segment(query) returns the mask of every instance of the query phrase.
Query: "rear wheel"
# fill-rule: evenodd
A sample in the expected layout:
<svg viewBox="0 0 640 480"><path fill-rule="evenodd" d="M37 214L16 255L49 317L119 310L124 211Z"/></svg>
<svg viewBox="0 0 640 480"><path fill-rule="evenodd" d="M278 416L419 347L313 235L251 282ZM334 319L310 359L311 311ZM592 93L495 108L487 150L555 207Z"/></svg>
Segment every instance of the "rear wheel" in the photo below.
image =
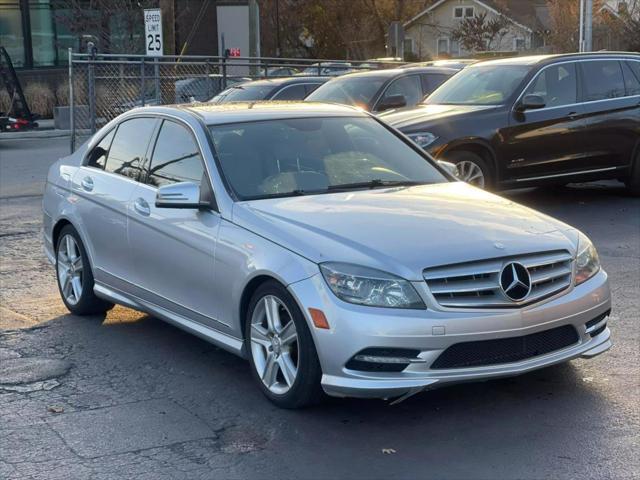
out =
<svg viewBox="0 0 640 480"><path fill-rule="evenodd" d="M458 178L463 181L479 188L488 189L492 188L494 184L494 172L486 160L474 152L463 150L451 152L445 156L445 160L455 164L458 168Z"/></svg>
<svg viewBox="0 0 640 480"><path fill-rule="evenodd" d="M636 196L640 196L640 146L634 160L630 175L623 181L626 185L627 189L632 195Z"/></svg>
<svg viewBox="0 0 640 480"><path fill-rule="evenodd" d="M77 232L71 225L66 225L60 232L56 247L56 274L59 291L64 304L70 312L79 315L86 315L104 313L114 305L99 298L93 293L94 280L89 260L82 242Z"/></svg>
<svg viewBox="0 0 640 480"><path fill-rule="evenodd" d="M248 311L245 330L246 345L254 377L263 393L276 405L283 408L298 408L317 403L323 396L320 384L321 370L312 337L303 315L294 299L282 285L275 281L269 281L259 287L252 297Z"/></svg>

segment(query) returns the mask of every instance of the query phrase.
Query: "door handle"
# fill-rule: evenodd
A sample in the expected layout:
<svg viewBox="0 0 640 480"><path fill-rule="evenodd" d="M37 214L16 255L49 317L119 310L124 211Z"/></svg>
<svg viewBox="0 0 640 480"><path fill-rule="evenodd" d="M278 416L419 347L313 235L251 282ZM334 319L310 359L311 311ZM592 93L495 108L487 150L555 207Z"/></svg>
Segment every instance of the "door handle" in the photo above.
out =
<svg viewBox="0 0 640 480"><path fill-rule="evenodd" d="M94 183L92 178L88 176L84 178L83 178L81 182L82 188L86 191L92 191L94 187Z"/></svg>
<svg viewBox="0 0 640 480"><path fill-rule="evenodd" d="M578 115L578 112L573 111L568 113L567 117L571 120L575 119Z"/></svg>
<svg viewBox="0 0 640 480"><path fill-rule="evenodd" d="M145 216L149 216L151 212L150 207L147 201L142 198L137 198L134 202L134 210L141 215Z"/></svg>

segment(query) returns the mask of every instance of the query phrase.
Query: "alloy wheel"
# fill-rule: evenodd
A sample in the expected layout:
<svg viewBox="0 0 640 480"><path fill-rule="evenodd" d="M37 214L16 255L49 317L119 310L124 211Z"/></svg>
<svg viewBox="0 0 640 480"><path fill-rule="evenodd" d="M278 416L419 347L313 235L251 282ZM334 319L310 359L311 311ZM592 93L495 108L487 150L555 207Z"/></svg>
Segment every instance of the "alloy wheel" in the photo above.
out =
<svg viewBox="0 0 640 480"><path fill-rule="evenodd" d="M283 302L275 296L267 295L256 304L251 320L250 338L253 361L257 372L263 383L272 393L280 395L287 393L293 385L297 377L299 361L298 336L295 324L291 314Z"/></svg>
<svg viewBox="0 0 640 480"><path fill-rule="evenodd" d="M458 177L460 180L480 188L485 188L485 178L482 170L479 165L473 162L466 160L462 160L456 164L458 171Z"/></svg>
<svg viewBox="0 0 640 480"><path fill-rule="evenodd" d="M81 254L80 249L73 236L67 233L60 241L58 245L57 258L57 272L59 284L62 294L67 302L71 305L75 305L79 302L82 295L83 285L83 274L84 267Z"/></svg>

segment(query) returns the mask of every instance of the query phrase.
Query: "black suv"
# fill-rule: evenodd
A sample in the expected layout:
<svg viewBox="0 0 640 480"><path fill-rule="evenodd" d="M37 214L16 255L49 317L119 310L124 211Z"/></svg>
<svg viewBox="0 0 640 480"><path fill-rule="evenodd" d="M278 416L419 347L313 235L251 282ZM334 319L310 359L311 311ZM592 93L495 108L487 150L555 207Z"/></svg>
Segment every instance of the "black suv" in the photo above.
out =
<svg viewBox="0 0 640 480"><path fill-rule="evenodd" d="M507 188L553 182L558 183L613 178L624 180L634 193L640 193L640 55L631 53L590 53L584 54L522 57L481 62L467 67L439 88L418 107L384 114L380 118L410 137L434 157L456 163L462 179L478 186L489 188Z"/></svg>

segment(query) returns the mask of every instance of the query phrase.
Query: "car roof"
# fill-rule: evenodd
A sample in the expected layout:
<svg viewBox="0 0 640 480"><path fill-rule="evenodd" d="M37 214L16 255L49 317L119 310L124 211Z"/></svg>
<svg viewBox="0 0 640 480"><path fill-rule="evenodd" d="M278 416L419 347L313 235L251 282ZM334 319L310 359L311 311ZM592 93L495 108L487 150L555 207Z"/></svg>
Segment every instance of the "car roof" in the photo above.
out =
<svg viewBox="0 0 640 480"><path fill-rule="evenodd" d="M274 77L261 79L245 82L241 84L229 86L232 88L236 86L272 86L274 87L287 84L308 83L312 82L323 83L327 81L330 77L306 76L290 76L288 77Z"/></svg>
<svg viewBox="0 0 640 480"><path fill-rule="evenodd" d="M258 101L256 102L234 102L223 104L200 103L164 106L141 107L131 111L137 113L176 115L180 116L189 115L198 118L206 124L225 124L240 123L250 121L298 118L352 116L368 117L367 113L358 108L344 105L294 101Z"/></svg>
<svg viewBox="0 0 640 480"><path fill-rule="evenodd" d="M461 69L447 67L425 66L421 67L416 67L398 68L375 70L370 70L350 73L334 78L334 80L339 79L359 77L367 77L390 78L404 74L413 73L433 73L448 74L452 75L458 72Z"/></svg>
<svg viewBox="0 0 640 480"><path fill-rule="evenodd" d="M587 52L583 53L556 54L548 55L540 55L512 57L490 60L486 60L471 65L466 68L473 68L484 67L494 65L533 65L538 64L551 63L563 60L576 60L592 58L610 58L633 57L635 58L640 57L637 53L631 52Z"/></svg>

